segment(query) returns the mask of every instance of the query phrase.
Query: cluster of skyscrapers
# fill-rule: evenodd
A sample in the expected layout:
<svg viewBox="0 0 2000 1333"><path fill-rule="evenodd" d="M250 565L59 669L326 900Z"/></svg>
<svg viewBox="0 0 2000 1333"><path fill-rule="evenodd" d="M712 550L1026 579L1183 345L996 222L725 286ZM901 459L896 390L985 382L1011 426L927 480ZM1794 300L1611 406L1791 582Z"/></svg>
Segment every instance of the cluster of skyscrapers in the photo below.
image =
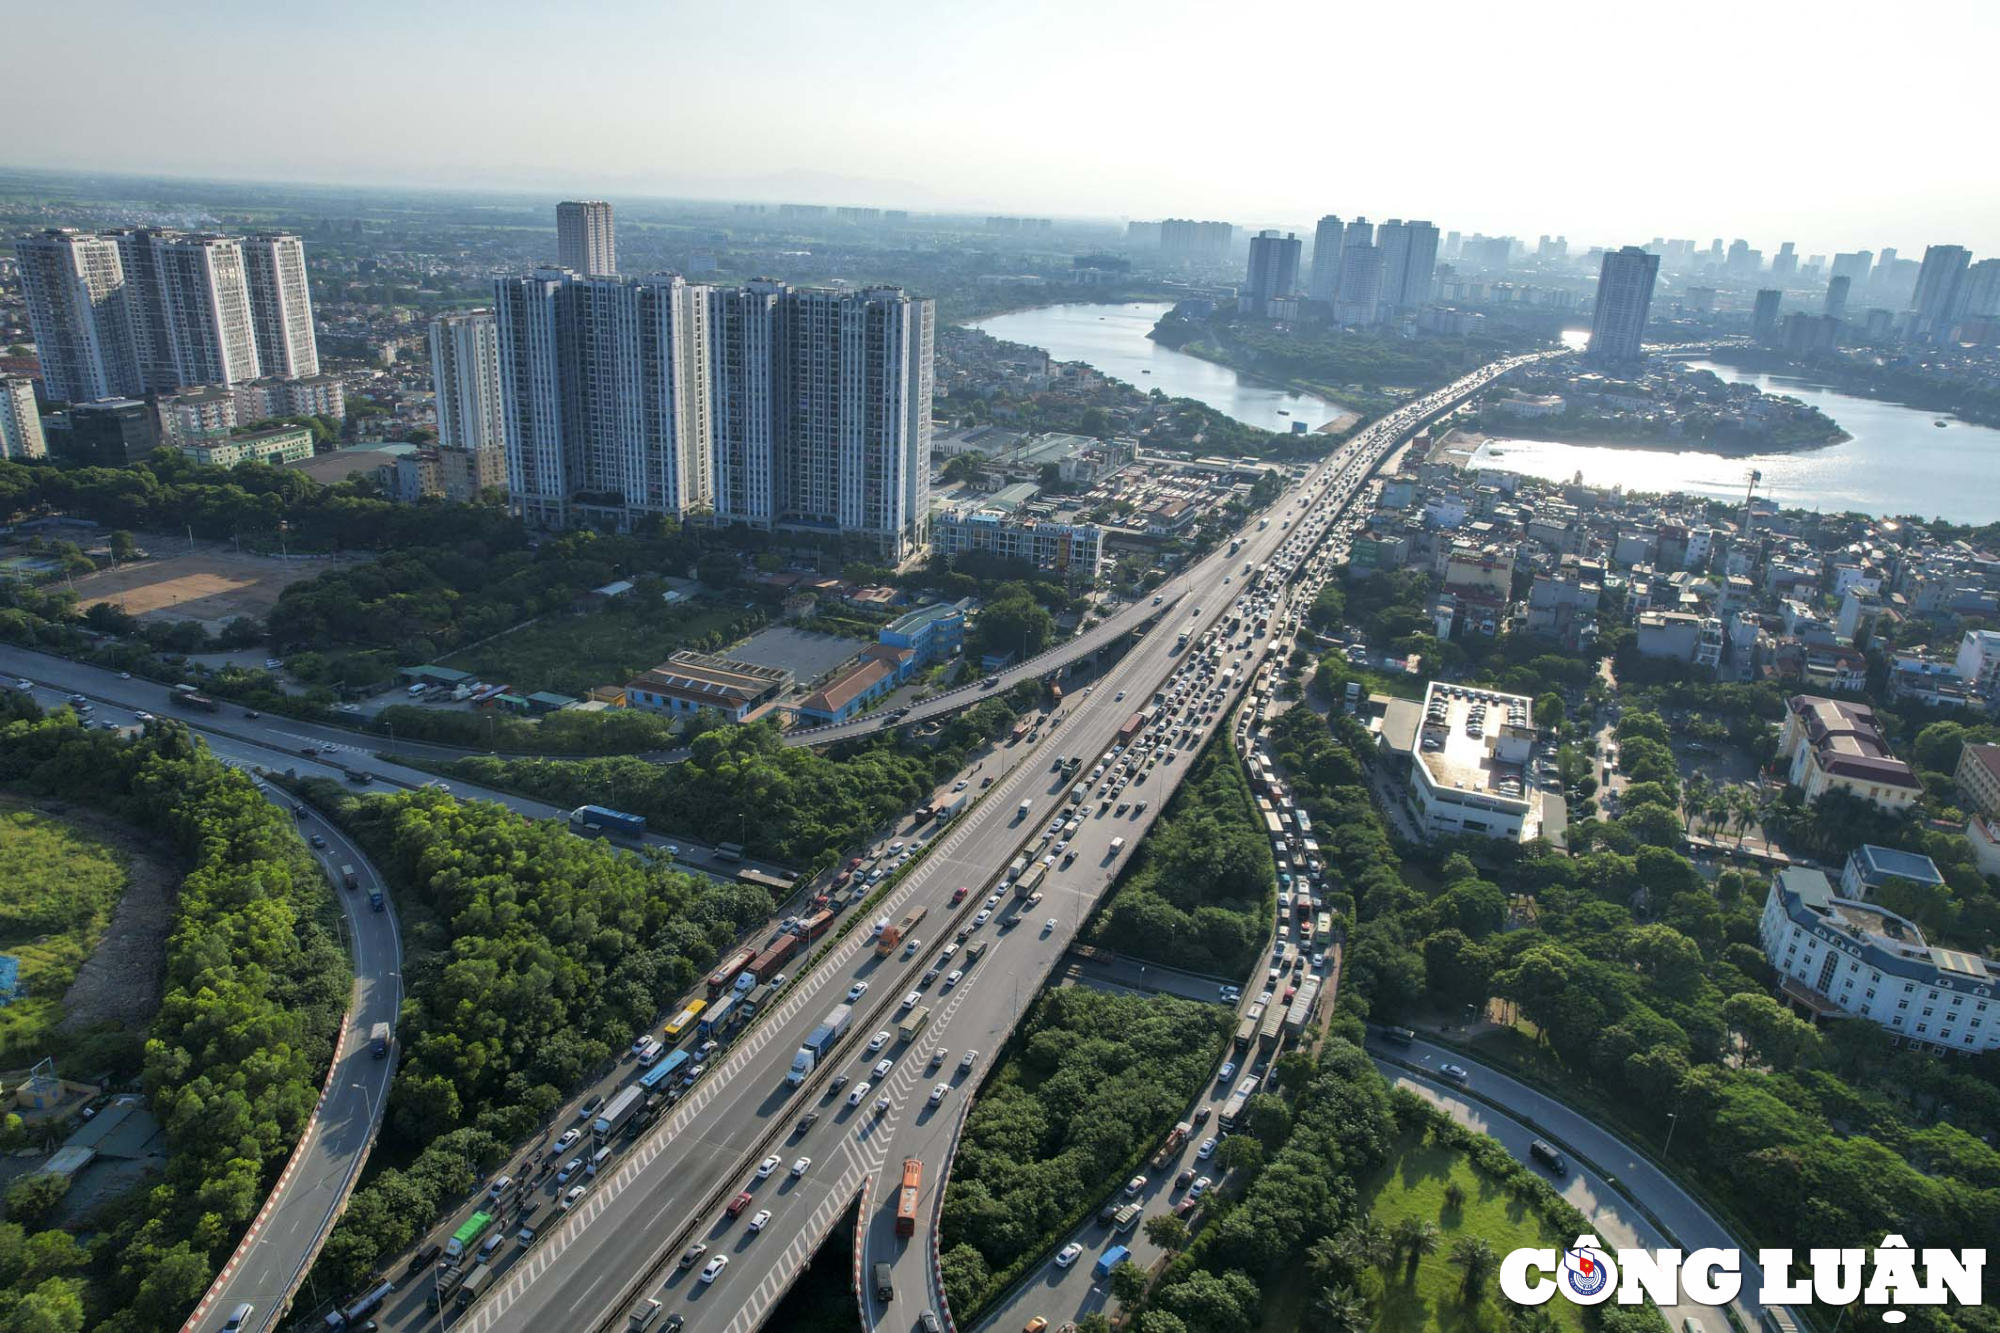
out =
<svg viewBox="0 0 2000 1333"><path fill-rule="evenodd" d="M94 234L63 227L20 239L15 248L46 395L53 400L77 403L206 385L234 386L265 378L292 380L316 376L319 366L302 242L296 235L277 233L240 237L139 227Z"/></svg>
<svg viewBox="0 0 2000 1333"><path fill-rule="evenodd" d="M1251 239L1248 273L1239 300L1239 312L1262 318L1296 318L1302 300L1337 324L1364 327L1382 323L1398 313L1424 307L1431 299L1440 233L1430 222L1393 219L1378 225L1360 217L1347 222L1330 214L1319 221L1315 231L1309 279L1301 287L1301 240L1293 234L1264 231Z"/></svg>
<svg viewBox="0 0 2000 1333"><path fill-rule="evenodd" d="M675 273L622 277L559 266L495 281L495 310L447 317L431 327L431 349L441 447L504 451L510 501L528 522L554 529L586 523L627 528L646 517L710 511L718 521L765 529L853 537L895 561L913 555L926 540L935 305L891 287L845 290L800 289L766 280L735 288L691 284ZM602 235L559 230L559 244L575 258L567 237L599 247L585 263L614 263L607 207Z"/></svg>

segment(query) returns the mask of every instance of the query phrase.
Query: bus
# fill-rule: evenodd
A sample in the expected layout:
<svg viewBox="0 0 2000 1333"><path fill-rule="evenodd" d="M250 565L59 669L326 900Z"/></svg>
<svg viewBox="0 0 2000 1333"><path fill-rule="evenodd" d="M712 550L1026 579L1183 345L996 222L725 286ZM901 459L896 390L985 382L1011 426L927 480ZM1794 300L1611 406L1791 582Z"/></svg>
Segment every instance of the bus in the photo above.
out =
<svg viewBox="0 0 2000 1333"><path fill-rule="evenodd" d="M1246 1016L1239 1024L1234 1037L1234 1047L1239 1052L1247 1050L1257 1031L1258 1024L1256 1019Z"/></svg>
<svg viewBox="0 0 2000 1333"><path fill-rule="evenodd" d="M915 1230L922 1183L922 1161L917 1158L907 1158L904 1163L902 1184L899 1192L895 1226L895 1233L902 1237L912 1236Z"/></svg>
<svg viewBox="0 0 2000 1333"><path fill-rule="evenodd" d="M676 1050L648 1070L638 1079L638 1085L650 1093L670 1081L690 1063L690 1056L686 1050Z"/></svg>
<svg viewBox="0 0 2000 1333"><path fill-rule="evenodd" d="M666 1038L670 1043L678 1041L692 1029L696 1021L707 1006L706 1001L694 1000L665 1026L664 1032Z"/></svg>
<svg viewBox="0 0 2000 1333"><path fill-rule="evenodd" d="M1247 1099L1243 1094L1233 1094L1218 1116L1219 1127L1225 1132L1234 1132L1238 1121L1242 1115Z"/></svg>
<svg viewBox="0 0 2000 1333"><path fill-rule="evenodd" d="M1038 860L1025 871L1014 883L1013 890L1017 898L1025 898L1030 896L1040 887L1048 872L1047 864Z"/></svg>
<svg viewBox="0 0 2000 1333"><path fill-rule="evenodd" d="M775 897L782 897L790 892L794 882L792 878L779 874L769 873L750 868L745 868L736 872L735 878L739 883L764 888Z"/></svg>
<svg viewBox="0 0 2000 1333"><path fill-rule="evenodd" d="M1331 938L1331 914L1327 912L1319 912L1315 920L1315 937L1324 943Z"/></svg>

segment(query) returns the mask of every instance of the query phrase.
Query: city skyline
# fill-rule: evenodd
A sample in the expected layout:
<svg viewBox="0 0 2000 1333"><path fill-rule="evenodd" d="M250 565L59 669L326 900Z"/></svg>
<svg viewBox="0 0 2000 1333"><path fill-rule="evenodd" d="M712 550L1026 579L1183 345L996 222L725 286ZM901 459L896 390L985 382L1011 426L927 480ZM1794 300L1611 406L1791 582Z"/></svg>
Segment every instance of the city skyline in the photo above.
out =
<svg viewBox="0 0 2000 1333"><path fill-rule="evenodd" d="M705 14L695 21L615 3L596 7L633 50L656 33L676 51L677 95L662 101L651 64L590 71L589 97L490 100L476 136L440 140L396 132L410 118L450 120L463 113L463 91L508 55L506 25L465 25L362 3L348 21L425 50L429 78L412 85L401 68L360 63L349 73L343 114L302 139L293 122L241 122L224 157L204 132L221 92L205 75L216 60L232 64L231 99L289 92L285 64L258 58L283 22L247 23L229 6L153 24L142 7L114 1L107 31L145 36L94 53L112 78L154 110L138 122L71 96L55 62L26 63L16 74L29 101L66 110L9 157L26 167L478 190L544 190L570 197L759 199L1107 218L1202 216L1305 232L1329 206L1440 218L1461 229L1532 236L1550 230L1613 248L1658 234L1792 238L1803 253L1889 244L1912 254L1943 237L1981 253L2000 250L2000 199L1970 172L1952 135L1920 134L1866 97L1819 105L1810 131L1741 151L1724 138L1662 133L1634 140L1628 116L1580 117L1578 107L1629 96L1628 70L1601 55L1619 40L1588 7L1539 8L1533 20L1454 5L1440 20L1457 45L1481 48L1491 63L1572 68L1570 80L1528 80L1512 90L1514 123L1561 140L1563 154L1591 169L1545 175L1523 191L1510 153L1479 150L1457 102L1416 100L1390 130L1346 142L1336 180L1299 168L1295 138L1244 133L1248 116L1189 116L1142 128L1129 112L1131 87L1096 73L1089 54L1115 41L1130 68L1171 68L1212 16L1122 3L1062 15L1073 40L1048 45L1031 10L979 21L978 40L869 19L874 4L833 13L769 4L761 15ZM1690 69L1713 59L1717 41L1819 68L1852 54L1839 30L1800 11L1716 11L1647 30L1649 66ZM1963 89L1968 124L2000 109L1977 61L2000 34L2000 14L1940 2L1874 36L1870 59L1887 66L1922 63L1928 80ZM725 135L701 121L732 64L700 53L738 51L751 23L767 65L867 53L877 94L811 110L774 77L762 101L738 102ZM1746 129L1794 124L1787 92L1775 82L1745 81L1732 113ZM1325 118L1309 86L1271 82L1257 119L1309 127ZM986 79L980 116L906 113L929 102L948 108L963 80L987 69L1037 70L1035 79ZM1343 49L1386 49L1399 21L1390 14L1341 15ZM1390 97L1405 75L1393 62L1359 62L1342 74L1355 98ZM24 48L63 41L62 16L35 10L13 21ZM1271 6L1306 48L1334 19L1309 7ZM1875 164L1893 164L1895 189L1876 177ZM1070 90L1062 100L1038 95L1051 82ZM1113 134L1069 133L1094 122Z"/></svg>

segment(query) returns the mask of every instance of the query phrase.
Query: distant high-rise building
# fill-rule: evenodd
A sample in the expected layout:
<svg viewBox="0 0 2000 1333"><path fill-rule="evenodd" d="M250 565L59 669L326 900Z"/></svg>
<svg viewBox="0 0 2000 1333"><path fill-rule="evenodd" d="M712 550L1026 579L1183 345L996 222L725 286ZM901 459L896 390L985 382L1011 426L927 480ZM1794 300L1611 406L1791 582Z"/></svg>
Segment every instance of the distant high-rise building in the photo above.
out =
<svg viewBox="0 0 2000 1333"><path fill-rule="evenodd" d="M1233 244L1233 224L1210 221L1199 222L1187 219L1166 219L1160 223L1160 247L1163 253L1183 258L1217 260L1226 259Z"/></svg>
<svg viewBox="0 0 2000 1333"><path fill-rule="evenodd" d="M1970 264L1960 287L1959 305L1961 318L1983 319L2000 316L2000 258L1987 258Z"/></svg>
<svg viewBox="0 0 2000 1333"><path fill-rule="evenodd" d="M1894 270L1898 253L1896 247L1884 247L1879 253L1875 266L1869 279L1870 283L1878 285L1886 281Z"/></svg>
<svg viewBox="0 0 2000 1333"><path fill-rule="evenodd" d="M1866 281L1871 270L1874 255L1869 251L1861 251L1836 253L1833 258L1830 276L1846 276L1852 281Z"/></svg>
<svg viewBox="0 0 2000 1333"><path fill-rule="evenodd" d="M36 400L33 380L23 377L0 377L0 458L14 460L46 457L47 447Z"/></svg>
<svg viewBox="0 0 2000 1333"><path fill-rule="evenodd" d="M444 315L430 324L429 341L439 445L448 448L471 450L504 450L505 432L500 375L499 334L496 316L489 310Z"/></svg>
<svg viewBox="0 0 2000 1333"><path fill-rule="evenodd" d="M124 270L116 241L66 228L53 229L19 240L14 247L46 393L54 401L81 402L143 391L125 294Z"/></svg>
<svg viewBox="0 0 2000 1333"><path fill-rule="evenodd" d="M279 234L248 239L130 227L99 236L61 228L16 242L23 287L43 366L45 390L53 400L84 401L209 384L237 385L265 377L309 378L319 373L302 246L296 237Z"/></svg>
<svg viewBox="0 0 2000 1333"><path fill-rule="evenodd" d="M1157 249L1162 245L1162 224L1158 222L1136 221L1128 221L1126 236L1126 244L1131 247Z"/></svg>
<svg viewBox="0 0 2000 1333"><path fill-rule="evenodd" d="M923 544L928 517L934 304L891 287L839 291L792 288L763 280L742 288L707 291L714 508L718 519L755 526L869 538L881 554L901 561Z"/></svg>
<svg viewBox="0 0 2000 1333"><path fill-rule="evenodd" d="M1315 232L1310 282L1308 295L1313 302L1330 305L1337 296L1344 224L1338 216L1326 215L1319 220Z"/></svg>
<svg viewBox="0 0 2000 1333"><path fill-rule="evenodd" d="M1970 264L1970 252L1960 245L1927 245L1912 299L1908 335L1919 340L1942 341L1951 336L1959 314L1959 291Z"/></svg>
<svg viewBox="0 0 2000 1333"><path fill-rule="evenodd" d="M1335 305L1335 318L1340 324L1366 326L1377 323L1381 312L1384 266L1381 248L1370 242L1352 243L1353 229L1351 224L1347 244L1343 247L1339 295Z"/></svg>
<svg viewBox="0 0 2000 1333"><path fill-rule="evenodd" d="M1791 280L1797 272L1798 262L1794 242L1786 241L1781 243L1779 250L1773 258L1770 268L1772 278L1782 284Z"/></svg>
<svg viewBox="0 0 2000 1333"><path fill-rule="evenodd" d="M679 515L708 501L704 478L707 461L704 307L695 290L674 274L640 278L586 277L565 269L541 269L528 276L495 280L499 382L511 503L525 519L542 527L566 527L582 519L605 518L623 529L647 515Z"/></svg>
<svg viewBox="0 0 2000 1333"><path fill-rule="evenodd" d="M1462 245L1462 234L1458 231L1452 231L1446 234L1442 257L1451 260L1455 260L1460 256Z"/></svg>
<svg viewBox="0 0 2000 1333"><path fill-rule="evenodd" d="M1841 321L1826 315L1815 316L1802 312L1796 312L1786 317L1783 323L1780 342L1783 349L1789 355L1808 355L1832 350L1837 346Z"/></svg>
<svg viewBox="0 0 2000 1333"><path fill-rule="evenodd" d="M251 298L251 316L261 375L289 380L309 378L320 373L303 244L297 235L266 233L244 238L243 253Z"/></svg>
<svg viewBox="0 0 2000 1333"><path fill-rule="evenodd" d="M1827 316L1838 319L1843 316L1852 283L1849 277L1844 275L1835 277L1830 281L1822 312Z"/></svg>
<svg viewBox="0 0 2000 1333"><path fill-rule="evenodd" d="M1409 309L1429 303L1432 277L1435 269L1438 245L1438 228L1426 221L1404 222L1393 218L1377 228L1375 242L1382 255L1381 300L1388 306Z"/></svg>
<svg viewBox="0 0 2000 1333"><path fill-rule="evenodd" d="M1559 261L1567 257L1567 243L1566 236L1551 236L1544 234L1539 239L1537 249L1537 258L1545 262Z"/></svg>
<svg viewBox="0 0 2000 1333"><path fill-rule="evenodd" d="M1266 229L1250 239L1247 273L1239 308L1245 313L1258 317L1269 317L1273 302L1296 295L1301 243L1295 235Z"/></svg>
<svg viewBox="0 0 2000 1333"><path fill-rule="evenodd" d="M558 247L557 260L558 266L586 276L611 276L617 274L614 222L612 205L602 200L560 202L557 207Z"/></svg>
<svg viewBox="0 0 2000 1333"><path fill-rule="evenodd" d="M1755 263L1750 259L1753 252L1745 240L1739 238L1732 241L1728 249L1725 264L1726 270L1733 276L1747 276L1757 271Z"/></svg>
<svg viewBox="0 0 2000 1333"><path fill-rule="evenodd" d="M1602 365L1638 360L1660 258L1630 245L1603 256L1587 353L1589 359Z"/></svg>
<svg viewBox="0 0 2000 1333"><path fill-rule="evenodd" d="M1778 328L1779 310L1783 292L1779 289L1761 289L1756 293L1753 317L1753 336L1760 342L1770 342Z"/></svg>

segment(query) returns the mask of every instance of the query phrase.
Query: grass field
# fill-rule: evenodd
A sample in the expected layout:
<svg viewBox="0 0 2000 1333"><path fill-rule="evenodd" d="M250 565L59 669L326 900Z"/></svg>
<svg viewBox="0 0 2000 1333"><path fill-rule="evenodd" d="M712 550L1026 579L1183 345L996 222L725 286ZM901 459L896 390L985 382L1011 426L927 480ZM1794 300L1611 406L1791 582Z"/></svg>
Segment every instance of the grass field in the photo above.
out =
<svg viewBox="0 0 2000 1333"><path fill-rule="evenodd" d="M1391 1231L1401 1220L1412 1217L1436 1223L1440 1234L1437 1252L1420 1260L1412 1281L1401 1258L1388 1270L1370 1270L1361 1290L1375 1314L1374 1333L1504 1333L1510 1327L1506 1308L1492 1282L1480 1304L1469 1307L1460 1299L1461 1271L1449 1262L1452 1246L1462 1237L1484 1238L1502 1255L1518 1247L1567 1244L1571 1238L1554 1234L1506 1188L1479 1172L1459 1153L1413 1136L1401 1140L1388 1166L1361 1183L1361 1200L1372 1216ZM1314 1290L1302 1266L1273 1275L1266 1283L1262 1325L1263 1333L1289 1333L1312 1326L1308 1309ZM1583 1333L1581 1309L1560 1299L1544 1306L1565 1333ZM1447 1207L1445 1190L1454 1181L1464 1192L1464 1205L1455 1212Z"/></svg>
<svg viewBox="0 0 2000 1333"><path fill-rule="evenodd" d="M0 814L0 952L19 960L18 990L24 994L0 1008L0 1064L12 1065L50 1054L55 1028L63 1016L62 996L105 930L128 880L124 859L108 847L52 819L23 810Z"/></svg>
<svg viewBox="0 0 2000 1333"><path fill-rule="evenodd" d="M711 652L734 639L745 612L738 605L721 608L690 606L664 607L643 616L604 610L581 616L551 616L445 658L441 665L467 671L488 682L509 684L517 691L550 691L579 696L596 685L619 684L664 661L673 651L692 648Z"/></svg>
<svg viewBox="0 0 2000 1333"><path fill-rule="evenodd" d="M265 618L287 586L325 572L330 566L326 560L290 560L218 548L157 557L88 574L73 580L81 608L106 601L138 617L173 621L194 620L213 630L238 617Z"/></svg>

